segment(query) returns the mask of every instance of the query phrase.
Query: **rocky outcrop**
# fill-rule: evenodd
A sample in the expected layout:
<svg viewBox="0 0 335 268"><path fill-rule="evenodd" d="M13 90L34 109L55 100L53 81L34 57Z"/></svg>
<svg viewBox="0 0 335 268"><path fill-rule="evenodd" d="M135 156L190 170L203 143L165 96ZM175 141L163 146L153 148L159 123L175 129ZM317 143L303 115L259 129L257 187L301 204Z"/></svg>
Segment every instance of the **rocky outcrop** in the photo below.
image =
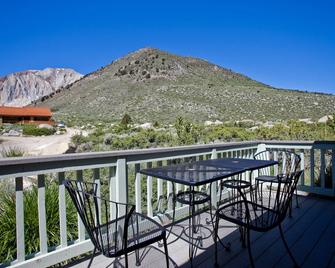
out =
<svg viewBox="0 0 335 268"><path fill-rule="evenodd" d="M58 90L71 84L81 78L83 76L71 69L57 68L47 68L43 70L29 70L10 74L4 77L0 78L0 105L13 106L25 106L44 96L49 95Z"/></svg>

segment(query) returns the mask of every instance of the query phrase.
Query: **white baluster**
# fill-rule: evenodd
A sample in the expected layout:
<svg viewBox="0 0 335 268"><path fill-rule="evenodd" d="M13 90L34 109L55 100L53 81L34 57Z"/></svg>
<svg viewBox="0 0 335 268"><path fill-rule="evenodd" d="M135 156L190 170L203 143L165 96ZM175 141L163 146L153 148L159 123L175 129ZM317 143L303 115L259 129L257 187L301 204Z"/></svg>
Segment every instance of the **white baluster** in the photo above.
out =
<svg viewBox="0 0 335 268"><path fill-rule="evenodd" d="M143 212L142 211L141 192L142 194L141 187L141 177L142 177L140 173L139 174L140 168L140 164L135 164L135 199L136 211L139 213Z"/></svg>
<svg viewBox="0 0 335 268"><path fill-rule="evenodd" d="M310 171L311 187L313 188L315 186L314 179L314 170L315 166L314 159L314 150L313 147L310 151Z"/></svg>
<svg viewBox="0 0 335 268"><path fill-rule="evenodd" d="M65 174L64 172L60 172L58 173L59 193L59 214L60 234L60 243L61 247L66 247L67 245L67 232L66 213L66 208L65 191L65 187L63 184L63 182L65 178Z"/></svg>
<svg viewBox="0 0 335 268"><path fill-rule="evenodd" d="M101 189L100 174L100 170L99 168L95 168L93 171L93 175L94 183L98 184L97 185L97 191L96 193L97 197L102 197L101 196ZM101 200L98 198L97 201L98 209L99 219L100 224L101 222ZM95 221L97 224L97 218L95 214Z"/></svg>
<svg viewBox="0 0 335 268"><path fill-rule="evenodd" d="M211 185L211 202L213 207L216 208L217 206L217 201L218 203L217 196L217 182L213 182ZM211 155L211 159L217 159L217 153L216 149L213 149Z"/></svg>
<svg viewBox="0 0 335 268"><path fill-rule="evenodd" d="M321 188L324 189L325 187L325 170L326 166L325 159L325 149L321 149L320 151L321 155L320 172Z"/></svg>
<svg viewBox="0 0 335 268"><path fill-rule="evenodd" d="M47 241L46 219L45 196L45 176L43 175L38 175L38 210L39 228L40 248L40 250L41 254L45 254L48 252Z"/></svg>
<svg viewBox="0 0 335 268"><path fill-rule="evenodd" d="M25 259L25 247L24 226L24 213L23 192L23 178L18 176L15 180L16 188L16 234L17 254L17 258L18 262L23 262Z"/></svg>
<svg viewBox="0 0 335 268"><path fill-rule="evenodd" d="M84 241L85 239L85 228L83 223L78 213L78 237L79 241ZM77 180L78 181L83 181L83 171L81 170L77 170L76 174ZM83 188L82 190L84 190Z"/></svg>

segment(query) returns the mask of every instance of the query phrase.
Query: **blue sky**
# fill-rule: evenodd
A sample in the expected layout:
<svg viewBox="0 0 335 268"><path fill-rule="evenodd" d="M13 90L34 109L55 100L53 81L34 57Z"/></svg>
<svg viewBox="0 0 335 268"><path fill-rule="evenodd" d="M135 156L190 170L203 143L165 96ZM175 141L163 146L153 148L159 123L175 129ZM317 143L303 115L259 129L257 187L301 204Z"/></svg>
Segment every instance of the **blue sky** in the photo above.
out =
<svg viewBox="0 0 335 268"><path fill-rule="evenodd" d="M281 88L288 88L335 93L335 1L212 1L172 1L83 1L4 1L1 4L0 24L1 28L0 51L0 77L12 72L30 69L41 69L47 67L67 67L72 68L84 74L93 71L130 52L146 46L159 48L176 54L199 57L241 73L259 81Z"/></svg>

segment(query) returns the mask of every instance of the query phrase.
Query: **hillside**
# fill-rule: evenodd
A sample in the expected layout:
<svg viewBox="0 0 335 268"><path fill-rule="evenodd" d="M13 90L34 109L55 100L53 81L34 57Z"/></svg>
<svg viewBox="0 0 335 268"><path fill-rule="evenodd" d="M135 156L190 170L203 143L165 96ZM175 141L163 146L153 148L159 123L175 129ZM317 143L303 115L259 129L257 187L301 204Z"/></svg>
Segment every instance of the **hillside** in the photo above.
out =
<svg viewBox="0 0 335 268"><path fill-rule="evenodd" d="M49 95L63 87L65 87L81 78L83 76L71 69L57 68L47 68L43 70L29 70L10 74L4 77L0 77L0 105L13 106L24 106L30 104L30 103L39 99L44 96Z"/></svg>
<svg viewBox="0 0 335 268"><path fill-rule="evenodd" d="M335 96L331 95L276 89L229 70L203 60L190 57L182 57L152 48L144 48L117 60L93 73L87 75L66 89L37 104L49 106L60 116L67 116L72 115L92 119L119 120L126 112L137 122L173 122L177 116L182 116L199 121L218 119L222 121L250 119L263 121L283 119L304 118L310 117L316 119L324 115L334 113Z"/></svg>

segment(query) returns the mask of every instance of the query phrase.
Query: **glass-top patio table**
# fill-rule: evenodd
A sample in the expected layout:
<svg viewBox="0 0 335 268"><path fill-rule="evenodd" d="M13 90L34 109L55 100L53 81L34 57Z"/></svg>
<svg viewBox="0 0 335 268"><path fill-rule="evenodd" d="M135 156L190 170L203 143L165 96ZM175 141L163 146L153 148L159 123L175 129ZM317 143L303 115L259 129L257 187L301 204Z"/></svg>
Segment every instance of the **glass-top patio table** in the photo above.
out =
<svg viewBox="0 0 335 268"><path fill-rule="evenodd" d="M214 182L250 171L250 172L278 164L277 161L231 158L221 158L223 159L204 160L187 163L177 164L145 169L140 170L140 173L146 175L166 180L172 182L173 190L173 209L172 226L175 219L175 205L176 201L189 205L189 254L191 265L194 251L193 234L196 233L194 214L195 216L195 205L203 204L209 202L210 211L212 208L211 200L212 190L212 186L209 187L210 193L208 194L204 192L195 190L195 187L213 183ZM181 184L189 186L189 190L175 194L175 183Z"/></svg>

